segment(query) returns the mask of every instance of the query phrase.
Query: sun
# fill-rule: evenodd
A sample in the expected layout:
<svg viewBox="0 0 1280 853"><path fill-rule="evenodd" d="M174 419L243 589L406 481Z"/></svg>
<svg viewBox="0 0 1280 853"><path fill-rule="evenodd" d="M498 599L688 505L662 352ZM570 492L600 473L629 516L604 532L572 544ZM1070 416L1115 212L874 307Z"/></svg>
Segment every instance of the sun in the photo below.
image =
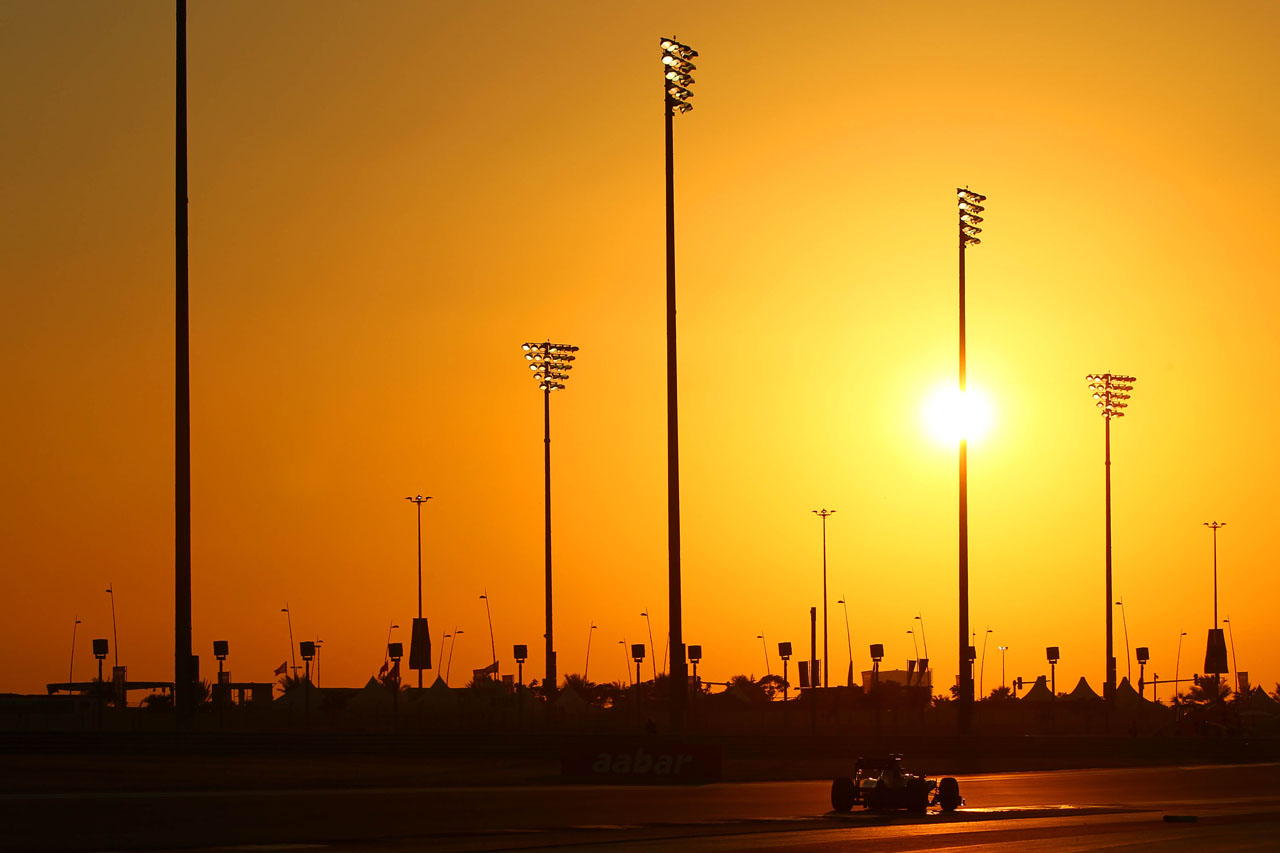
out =
<svg viewBox="0 0 1280 853"><path fill-rule="evenodd" d="M992 420L991 406L987 397L980 389L971 388L963 395L956 386L940 386L933 391L926 400L923 409L924 421L930 435L940 442L947 444L957 444L962 437L971 442L981 440L990 429Z"/></svg>

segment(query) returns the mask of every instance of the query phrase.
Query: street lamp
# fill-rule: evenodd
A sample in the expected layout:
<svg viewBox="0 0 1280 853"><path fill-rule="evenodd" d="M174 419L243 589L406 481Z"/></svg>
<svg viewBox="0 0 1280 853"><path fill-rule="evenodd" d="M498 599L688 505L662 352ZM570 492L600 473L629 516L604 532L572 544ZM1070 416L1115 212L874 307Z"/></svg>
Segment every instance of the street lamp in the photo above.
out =
<svg viewBox="0 0 1280 853"><path fill-rule="evenodd" d="M190 322L187 109L187 2L182 0L176 4L175 51L175 342L174 428L175 432L174 629L174 705L179 729L189 728L195 708L195 672L192 652L191 493Z"/></svg>
<svg viewBox="0 0 1280 853"><path fill-rule="evenodd" d="M929 655L927 645L927 635L923 619L921 614L914 617L915 620L920 622L921 632L921 640L924 650L924 660L929 660Z"/></svg>
<svg viewBox="0 0 1280 853"><path fill-rule="evenodd" d="M646 618L646 622L648 627L648 632L650 640L649 649L652 650L656 648L654 644L650 617L646 609L640 615ZM656 669L656 655L651 658L651 665L653 668L654 680L656 685L657 670Z"/></svg>
<svg viewBox="0 0 1280 853"><path fill-rule="evenodd" d="M291 667L293 671L293 675L296 682L298 668L296 664L296 654L291 625L291 612L287 603L285 608L280 611L286 613L289 634L289 640Z"/></svg>
<svg viewBox="0 0 1280 853"><path fill-rule="evenodd" d="M1234 637L1233 628L1229 616L1221 621L1228 626L1228 633L1230 638L1232 661L1232 668L1235 674L1236 686L1236 691L1238 695L1240 691L1240 678L1234 645Z"/></svg>
<svg viewBox="0 0 1280 853"><path fill-rule="evenodd" d="M994 631L988 627L985 631L980 664L979 694L983 696L985 688L985 653L990 633Z"/></svg>
<svg viewBox="0 0 1280 853"><path fill-rule="evenodd" d="M396 624L390 622L387 638L387 642L384 654L384 666L390 661L390 646L392 631L400 627Z"/></svg>
<svg viewBox="0 0 1280 853"><path fill-rule="evenodd" d="M1176 661L1175 665L1174 694L1174 701L1176 705L1177 695L1178 697L1178 689L1180 665L1180 653L1182 642L1182 638L1186 636L1188 632L1181 631L1179 636Z"/></svg>
<svg viewBox="0 0 1280 853"><path fill-rule="evenodd" d="M418 596L418 608L417 619L422 620L422 559L421 514L422 504L431 499L430 496L419 495L404 498L416 504L417 510L417 574ZM423 676L422 669L418 668L418 688L423 687ZM413 656L411 652L411 667Z"/></svg>
<svg viewBox="0 0 1280 853"><path fill-rule="evenodd" d="M771 674L771 668L768 655L767 644L764 633L763 632L756 637L762 641L762 646L766 663L766 667L765 676Z"/></svg>
<svg viewBox="0 0 1280 853"><path fill-rule="evenodd" d="M914 631L911 628L906 631L907 634L912 635L913 643L913 648L916 660L919 661L919 648L916 640Z"/></svg>
<svg viewBox="0 0 1280 853"><path fill-rule="evenodd" d="M119 667L119 649L116 616L116 610L114 604L114 595L113 584L109 583L108 588L104 591L110 596L111 602L113 628L113 658L115 667ZM1215 595L1215 620L1216 618L1216 593ZM1216 578L1216 561L1215 563L1215 580Z"/></svg>
<svg viewBox="0 0 1280 853"><path fill-rule="evenodd" d="M1122 623L1126 646L1126 677L1130 682L1132 688L1131 671L1131 658L1129 640L1127 633L1127 620L1124 605L1122 597L1120 600L1115 602L1116 606L1120 607L1122 616Z"/></svg>
<svg viewBox="0 0 1280 853"><path fill-rule="evenodd" d="M674 149L673 118L676 112L685 113L691 111L693 58L698 56L697 51L673 38L661 38L660 43L663 72L665 145L666 317L667 373L668 515L669 561L669 636L672 647L672 664L670 676L670 718L674 730L682 729L687 698L687 669L682 626L678 403L674 181Z"/></svg>
<svg viewBox="0 0 1280 853"><path fill-rule="evenodd" d="M597 627L592 620L590 626L583 675L583 680L588 683L589 660L592 636Z"/></svg>
<svg viewBox="0 0 1280 853"><path fill-rule="evenodd" d="M1220 670L1225 664L1226 651L1222 641L1222 629L1218 628L1218 600L1216 535L1219 528L1227 526L1225 522L1204 522L1204 526L1211 528L1213 535L1213 608L1214 616L1213 627L1210 631L1206 659L1206 670L1213 671L1216 679L1220 679Z"/></svg>
<svg viewBox="0 0 1280 853"><path fill-rule="evenodd" d="M544 695L553 695L557 683L553 633L551 451L550 422L550 397L553 390L564 390L579 347L570 345L547 342L527 342L522 345L522 350L540 390L544 392L544 494L545 516L545 635L546 672L543 685Z"/></svg>
<svg viewBox="0 0 1280 853"><path fill-rule="evenodd" d="M448 662L446 670L445 681L446 686L448 686L450 674L451 674L451 665L454 649L456 648L457 636L466 632L462 629L456 627L453 636L453 641L450 645L450 650Z"/></svg>
<svg viewBox="0 0 1280 853"><path fill-rule="evenodd" d="M486 589L484 593L479 598L485 601L486 611L488 621L489 631L491 639L491 645L492 663L497 664L496 653L496 646L494 643L494 638L491 614L489 604L489 600ZM496 678L496 670L495 675Z"/></svg>
<svg viewBox="0 0 1280 853"><path fill-rule="evenodd" d="M1005 665L1006 657L1006 653L1009 648L1010 647L1002 645L998 647L1002 654L1002 672L1001 687L1006 688L1006 669Z"/></svg>
<svg viewBox="0 0 1280 853"><path fill-rule="evenodd" d="M841 598L837 603L843 606L844 615L846 626L846 637L848 649L849 663L847 678L847 686L852 686L853 672L853 668L851 639L847 609L847 596Z"/></svg>
<svg viewBox="0 0 1280 853"><path fill-rule="evenodd" d="M626 639L624 638L618 641L621 646L624 654L624 670L629 680L631 678L630 667L630 659L628 655L628 645ZM635 682L633 681L633 687Z"/></svg>
<svg viewBox="0 0 1280 853"><path fill-rule="evenodd" d="M969 630L968 503L967 498L967 436L962 432L959 442L958 459L959 464L958 557L959 638L958 729L963 736L971 733L973 693L972 662L967 653ZM958 239L959 349L959 389L962 401L967 388L966 344L966 249L980 244L982 203L987 197L964 188L957 188Z"/></svg>
<svg viewBox="0 0 1280 853"><path fill-rule="evenodd" d="M82 623L77 617L73 624L73 638L71 646L71 650L68 681L69 683L73 682L75 642L78 625Z"/></svg>
<svg viewBox="0 0 1280 853"><path fill-rule="evenodd" d="M822 523L823 591L822 595L823 607L823 684L830 687L829 674L828 628L827 611L827 559L826 536L826 518L837 511L824 509L811 511L822 518Z"/></svg>
<svg viewBox="0 0 1280 853"><path fill-rule="evenodd" d="M1136 377L1107 373L1088 375L1089 389L1104 419L1105 467L1105 652L1106 659L1104 689L1105 698L1111 699L1115 688L1116 671L1113 651L1112 564L1111 478L1110 432L1112 419L1124 417Z"/></svg>

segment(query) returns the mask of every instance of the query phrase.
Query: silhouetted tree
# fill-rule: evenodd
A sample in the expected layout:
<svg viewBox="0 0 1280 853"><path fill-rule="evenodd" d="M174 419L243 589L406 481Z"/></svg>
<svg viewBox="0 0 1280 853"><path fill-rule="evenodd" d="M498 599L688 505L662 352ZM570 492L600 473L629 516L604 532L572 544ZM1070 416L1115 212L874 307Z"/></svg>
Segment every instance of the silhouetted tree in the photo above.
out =
<svg viewBox="0 0 1280 853"><path fill-rule="evenodd" d="M1275 699L1280 702L1280 682L1276 683L1276 688L1271 695Z"/></svg>
<svg viewBox="0 0 1280 853"><path fill-rule="evenodd" d="M1196 680L1186 695L1186 702L1197 704L1205 704L1225 701L1232 692L1227 684L1226 680L1212 675L1205 675Z"/></svg>
<svg viewBox="0 0 1280 853"><path fill-rule="evenodd" d="M770 701L783 696L785 689L790 686L781 676L775 675L766 675L757 682L757 686L761 689L765 697Z"/></svg>
<svg viewBox="0 0 1280 853"><path fill-rule="evenodd" d="M1010 701L1014 699L1013 693L1010 687L1006 686L1000 686L993 689L989 695L984 701Z"/></svg>

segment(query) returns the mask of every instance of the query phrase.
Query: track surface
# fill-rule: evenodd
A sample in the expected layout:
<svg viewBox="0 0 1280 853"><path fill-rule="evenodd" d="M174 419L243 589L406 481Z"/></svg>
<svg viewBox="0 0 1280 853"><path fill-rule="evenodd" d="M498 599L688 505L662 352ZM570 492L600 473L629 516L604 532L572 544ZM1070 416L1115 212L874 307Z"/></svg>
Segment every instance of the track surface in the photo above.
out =
<svg viewBox="0 0 1280 853"><path fill-rule="evenodd" d="M545 849L724 850L810 849L923 850L976 849L1015 850L1086 850L1122 847L1126 850L1280 849L1280 763L1242 766L1089 770L959 777L966 807L954 816L829 814L829 782L738 783L685 788L576 786L367 788L0 794L0 845L7 849L46 850L224 848L356 851ZM1165 814L1196 816L1197 822L1166 823Z"/></svg>

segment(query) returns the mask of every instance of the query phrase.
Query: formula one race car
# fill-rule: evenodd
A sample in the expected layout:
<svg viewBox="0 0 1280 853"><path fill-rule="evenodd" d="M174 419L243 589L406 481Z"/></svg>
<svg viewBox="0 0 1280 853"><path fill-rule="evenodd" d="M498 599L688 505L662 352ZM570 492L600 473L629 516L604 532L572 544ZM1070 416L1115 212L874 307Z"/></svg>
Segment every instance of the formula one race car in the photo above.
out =
<svg viewBox="0 0 1280 853"><path fill-rule="evenodd" d="M938 782L903 769L900 755L892 755L887 758L858 758L853 777L842 777L832 780L831 801L834 811L848 812L859 802L868 810L906 809L918 813L925 813L930 805L939 805L944 812L951 812L964 803L955 778L946 776Z"/></svg>

